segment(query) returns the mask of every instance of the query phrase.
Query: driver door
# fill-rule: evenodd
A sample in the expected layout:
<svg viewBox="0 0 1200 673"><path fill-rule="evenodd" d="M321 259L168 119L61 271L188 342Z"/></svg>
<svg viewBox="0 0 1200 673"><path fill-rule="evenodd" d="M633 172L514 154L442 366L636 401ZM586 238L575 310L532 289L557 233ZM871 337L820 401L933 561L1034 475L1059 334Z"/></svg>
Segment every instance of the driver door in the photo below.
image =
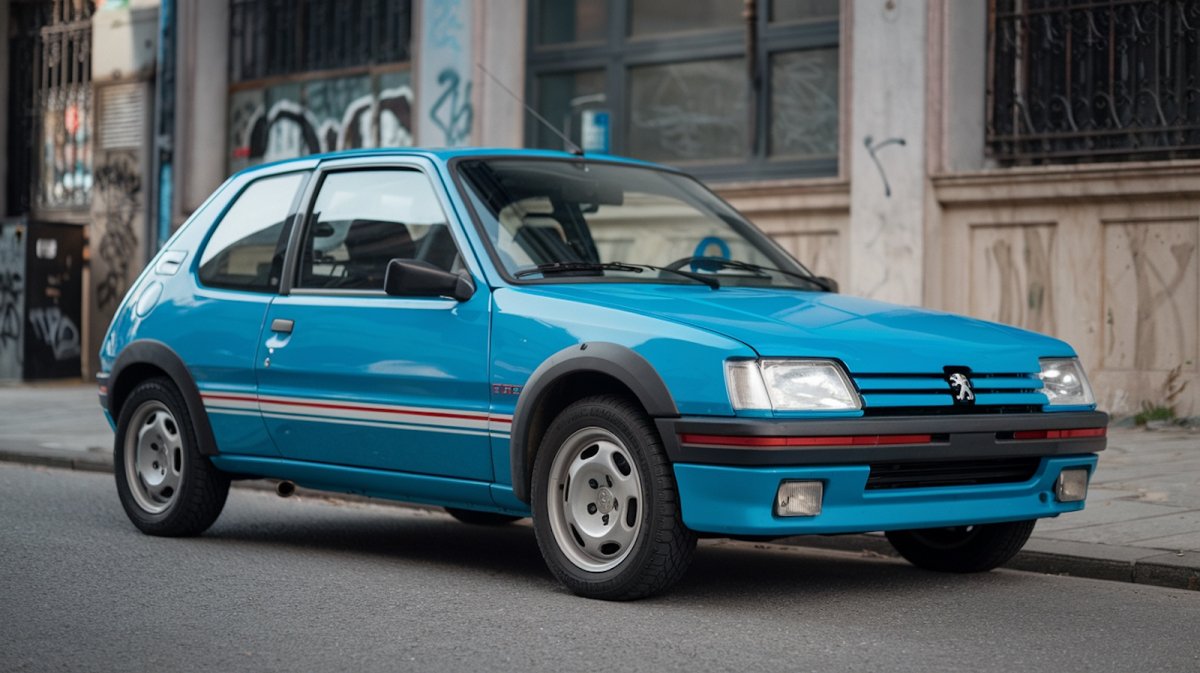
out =
<svg viewBox="0 0 1200 673"><path fill-rule="evenodd" d="M387 263L394 258L417 258L449 271L469 273L442 195L423 164L363 164L361 160L324 168L312 182L308 212L291 243L291 286L270 304L257 359L260 407L269 432L285 459L486 481L492 481L488 410L489 400L487 344L489 323L489 297L484 283L466 302L442 297L392 297L383 292Z"/></svg>

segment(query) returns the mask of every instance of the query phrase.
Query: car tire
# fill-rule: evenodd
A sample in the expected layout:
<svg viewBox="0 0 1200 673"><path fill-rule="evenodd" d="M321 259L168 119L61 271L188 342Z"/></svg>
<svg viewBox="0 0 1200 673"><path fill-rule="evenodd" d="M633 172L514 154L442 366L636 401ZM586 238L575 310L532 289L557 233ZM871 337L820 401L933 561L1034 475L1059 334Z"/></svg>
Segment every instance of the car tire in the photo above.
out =
<svg viewBox="0 0 1200 673"><path fill-rule="evenodd" d="M928 570L957 573L969 573L989 571L1009 561L1023 546L1031 535L1035 520L959 527L896 531L887 532L886 537L899 554L915 566Z"/></svg>
<svg viewBox="0 0 1200 673"><path fill-rule="evenodd" d="M522 519L523 517L502 514L491 512L486 512L446 507L445 511L455 519L465 524L484 526L499 526L513 523Z"/></svg>
<svg viewBox="0 0 1200 673"><path fill-rule="evenodd" d="M601 395L580 400L566 407L551 423L542 440L534 463L531 500L536 538L542 554L555 577L571 591L583 597L610 600L632 600L661 592L676 583L688 568L696 547L696 535L683 524L674 473L654 426L638 404L620 395Z"/></svg>
<svg viewBox="0 0 1200 673"><path fill-rule="evenodd" d="M200 454L194 424L181 394L173 382L164 378L153 378L138 384L123 403L118 421L114 445L114 475L121 504L132 523L143 532L151 535L177 537L197 535L210 527L220 514L227 498L231 478L212 465L208 458Z"/></svg>

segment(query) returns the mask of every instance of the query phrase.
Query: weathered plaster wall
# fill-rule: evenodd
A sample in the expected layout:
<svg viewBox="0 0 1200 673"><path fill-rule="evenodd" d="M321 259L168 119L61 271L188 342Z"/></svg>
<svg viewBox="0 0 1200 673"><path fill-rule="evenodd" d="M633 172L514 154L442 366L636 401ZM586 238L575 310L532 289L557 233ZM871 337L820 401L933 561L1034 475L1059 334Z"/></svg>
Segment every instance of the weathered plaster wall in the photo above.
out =
<svg viewBox="0 0 1200 673"><path fill-rule="evenodd" d="M853 4L853 26L850 133L850 212L848 234L849 258L843 287L853 294L911 305L922 303L923 238L925 207L925 132L927 3L923 0L856 0Z"/></svg>

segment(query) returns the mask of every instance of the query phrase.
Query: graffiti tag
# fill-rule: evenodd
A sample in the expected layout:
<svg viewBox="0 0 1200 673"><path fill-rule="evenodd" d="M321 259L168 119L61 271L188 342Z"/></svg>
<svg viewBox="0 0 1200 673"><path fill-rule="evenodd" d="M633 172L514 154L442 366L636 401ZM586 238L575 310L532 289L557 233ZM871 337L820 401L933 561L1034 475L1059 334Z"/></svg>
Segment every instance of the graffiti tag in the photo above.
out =
<svg viewBox="0 0 1200 673"><path fill-rule="evenodd" d="M446 146L453 146L465 141L469 138L473 121L473 107L471 103L471 82L462 83L460 74L452 68L446 68L438 75L438 83L442 88L442 92L435 101L430 111L430 118L444 134Z"/></svg>
<svg viewBox="0 0 1200 673"><path fill-rule="evenodd" d="M130 268L137 251L137 240L134 228L134 221L140 211L141 195L141 179L134 167L135 161L131 155L118 155L95 170L95 185L104 205L104 209L97 221L103 233L98 248L99 259L104 263L96 289L98 305L105 310L114 309L127 289Z"/></svg>
<svg viewBox="0 0 1200 673"><path fill-rule="evenodd" d="M58 306L34 308L29 311L29 318L34 336L51 348L56 360L61 361L79 356L81 351L80 344L80 331L71 318L62 313Z"/></svg>

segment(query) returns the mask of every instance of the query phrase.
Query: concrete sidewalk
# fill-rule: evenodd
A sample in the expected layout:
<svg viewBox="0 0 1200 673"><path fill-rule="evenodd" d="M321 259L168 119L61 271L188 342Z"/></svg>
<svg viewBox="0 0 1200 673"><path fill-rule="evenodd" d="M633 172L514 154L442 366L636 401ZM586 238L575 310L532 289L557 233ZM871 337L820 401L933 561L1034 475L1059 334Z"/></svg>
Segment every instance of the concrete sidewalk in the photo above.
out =
<svg viewBox="0 0 1200 673"><path fill-rule="evenodd" d="M1200 429L1175 428L1152 431L1129 428L1110 429L1109 448L1101 454L1097 473L1091 484L1086 510L1039 522L1030 542L1009 567L1041 572L1058 573L1200 590ZM71 383L0 385L0 460L87 470L111 471L113 434L99 409L95 386ZM869 554L893 554L880 535L792 538L791 544L858 551Z"/></svg>

